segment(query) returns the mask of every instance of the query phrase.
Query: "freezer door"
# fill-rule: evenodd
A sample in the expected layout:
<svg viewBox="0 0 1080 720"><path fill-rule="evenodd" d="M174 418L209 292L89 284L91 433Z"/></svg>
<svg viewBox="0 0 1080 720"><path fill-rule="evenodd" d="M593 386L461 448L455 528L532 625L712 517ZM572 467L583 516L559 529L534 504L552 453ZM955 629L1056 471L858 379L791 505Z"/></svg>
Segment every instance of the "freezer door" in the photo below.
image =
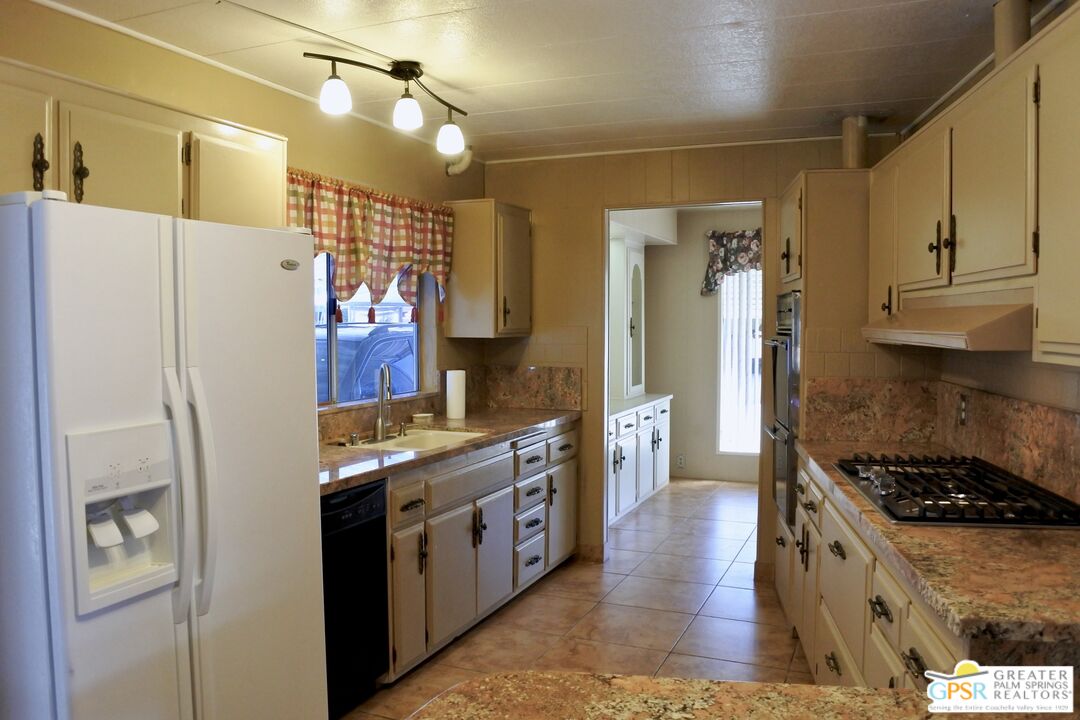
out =
<svg viewBox="0 0 1080 720"><path fill-rule="evenodd" d="M114 443L95 446L102 454L78 461L69 451L70 438L123 428L155 426L171 421L163 402L166 356L173 344L164 336L163 323L171 317L171 299L163 279L171 272L171 218L54 201L39 201L32 206L35 299L34 308L40 426L42 488L51 621L56 644L53 669L59 716L90 720L102 718L180 718L186 679L186 631L174 625L170 564L177 560L176 496L171 485L133 495L136 505L149 500L160 527L141 538L121 526L123 543L108 548L94 547L85 529L89 513L107 511L119 521L122 508L107 500L87 504L86 494L104 497L86 478L95 475L131 482L144 451L141 439L124 448ZM167 441L150 449L156 479L175 474ZM79 605L79 594L106 597L109 585L126 587L124 598L103 602L91 611ZM131 593L125 573L151 574L156 580Z"/></svg>
<svg viewBox="0 0 1080 720"><path fill-rule="evenodd" d="M327 716L323 611L314 354L312 248L310 236L177 219L177 237L182 246L185 390L193 415L202 500L202 531L192 619L197 627L196 671L201 718L224 720L246 717L317 718Z"/></svg>

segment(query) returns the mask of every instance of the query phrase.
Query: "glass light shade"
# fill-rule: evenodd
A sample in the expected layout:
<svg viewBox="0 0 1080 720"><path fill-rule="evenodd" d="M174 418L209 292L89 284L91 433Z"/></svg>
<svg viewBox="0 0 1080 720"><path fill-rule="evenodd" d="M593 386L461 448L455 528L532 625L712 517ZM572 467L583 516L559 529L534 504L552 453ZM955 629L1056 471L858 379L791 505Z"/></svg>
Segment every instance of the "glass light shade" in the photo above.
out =
<svg viewBox="0 0 1080 720"><path fill-rule="evenodd" d="M349 112L352 108L352 102L351 95L347 86L339 76L332 74L323 84L320 94L319 104L322 111L332 115L341 115Z"/></svg>
<svg viewBox="0 0 1080 720"><path fill-rule="evenodd" d="M393 112L393 123L394 127L402 130L415 130L423 126L423 114L419 103L407 90L396 103Z"/></svg>
<svg viewBox="0 0 1080 720"><path fill-rule="evenodd" d="M436 143L437 150L444 155L457 155L461 153L465 150L465 140L462 132L459 126L451 120L449 120L441 126L437 136Z"/></svg>

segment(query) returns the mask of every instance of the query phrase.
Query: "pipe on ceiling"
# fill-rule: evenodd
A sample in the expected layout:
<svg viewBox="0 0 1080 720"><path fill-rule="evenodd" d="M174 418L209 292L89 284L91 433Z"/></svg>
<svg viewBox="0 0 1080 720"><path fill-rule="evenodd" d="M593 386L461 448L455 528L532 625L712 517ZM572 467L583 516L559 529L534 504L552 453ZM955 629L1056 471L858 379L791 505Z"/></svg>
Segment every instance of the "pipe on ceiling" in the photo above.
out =
<svg viewBox="0 0 1080 720"><path fill-rule="evenodd" d="M868 118L864 115L853 115L842 118L842 167L846 169L858 169L867 167L867 130Z"/></svg>
<svg viewBox="0 0 1080 720"><path fill-rule="evenodd" d="M997 0L993 8L994 20L994 66L999 66L1003 63L1025 44L1031 38L1031 13L1030 0Z"/></svg>

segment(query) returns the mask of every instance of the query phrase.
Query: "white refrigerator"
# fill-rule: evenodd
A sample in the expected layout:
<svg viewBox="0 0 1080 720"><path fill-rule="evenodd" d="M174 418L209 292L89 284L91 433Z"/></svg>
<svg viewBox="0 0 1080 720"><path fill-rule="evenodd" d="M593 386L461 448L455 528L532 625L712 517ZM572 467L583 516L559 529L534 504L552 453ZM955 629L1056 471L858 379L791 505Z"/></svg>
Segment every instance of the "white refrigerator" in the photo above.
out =
<svg viewBox="0 0 1080 720"><path fill-rule="evenodd" d="M319 507L310 236L230 226L75 204L49 192L0 198L0 498L0 719L149 720L320 719L327 717Z"/></svg>

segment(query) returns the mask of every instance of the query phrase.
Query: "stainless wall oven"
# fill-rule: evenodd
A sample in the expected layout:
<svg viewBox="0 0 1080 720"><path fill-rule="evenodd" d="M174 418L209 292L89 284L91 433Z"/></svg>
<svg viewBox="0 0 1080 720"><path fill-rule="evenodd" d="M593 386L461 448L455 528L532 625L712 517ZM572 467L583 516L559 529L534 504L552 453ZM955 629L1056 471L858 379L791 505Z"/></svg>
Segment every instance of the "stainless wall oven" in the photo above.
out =
<svg viewBox="0 0 1080 720"><path fill-rule="evenodd" d="M777 296L777 335L765 341L772 351L774 414L773 425L766 425L764 429L773 441L773 484L774 498L781 513L790 527L795 525L795 486L797 463L794 445L798 432L800 403L799 390L801 334L800 327L800 291L792 291Z"/></svg>

